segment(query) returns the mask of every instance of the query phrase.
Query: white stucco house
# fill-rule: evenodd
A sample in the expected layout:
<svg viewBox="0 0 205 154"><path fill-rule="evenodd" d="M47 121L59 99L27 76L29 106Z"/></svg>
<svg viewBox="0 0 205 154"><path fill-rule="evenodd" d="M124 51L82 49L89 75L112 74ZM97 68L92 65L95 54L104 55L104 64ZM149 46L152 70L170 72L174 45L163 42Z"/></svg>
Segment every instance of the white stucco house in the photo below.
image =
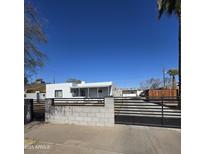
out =
<svg viewBox="0 0 205 154"><path fill-rule="evenodd" d="M107 96L112 96L113 90L113 83L111 82L101 82L87 83L83 81L80 83L60 83L50 84L46 84L46 98L101 98Z"/></svg>
<svg viewBox="0 0 205 154"><path fill-rule="evenodd" d="M35 82L37 83L25 86L24 94L24 98L26 99L43 100L47 98L102 98L107 96L122 97L135 97L139 96L139 91L136 89L129 89L131 88L124 89L120 88L112 82L97 82L87 83L84 81L80 82L82 83L55 83L51 84L41 83Z"/></svg>

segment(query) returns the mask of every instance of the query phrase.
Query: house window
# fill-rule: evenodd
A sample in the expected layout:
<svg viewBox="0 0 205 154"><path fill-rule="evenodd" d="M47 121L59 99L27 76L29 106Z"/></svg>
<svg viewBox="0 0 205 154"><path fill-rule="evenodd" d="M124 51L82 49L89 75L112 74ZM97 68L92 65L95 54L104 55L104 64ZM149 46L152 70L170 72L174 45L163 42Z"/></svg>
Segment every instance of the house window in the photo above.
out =
<svg viewBox="0 0 205 154"><path fill-rule="evenodd" d="M60 98L62 98L63 97L62 90L55 90L55 97Z"/></svg>
<svg viewBox="0 0 205 154"><path fill-rule="evenodd" d="M99 88L98 93L102 93L102 89L100 89Z"/></svg>
<svg viewBox="0 0 205 154"><path fill-rule="evenodd" d="M75 97L78 95L78 91L75 89L71 89L72 96Z"/></svg>

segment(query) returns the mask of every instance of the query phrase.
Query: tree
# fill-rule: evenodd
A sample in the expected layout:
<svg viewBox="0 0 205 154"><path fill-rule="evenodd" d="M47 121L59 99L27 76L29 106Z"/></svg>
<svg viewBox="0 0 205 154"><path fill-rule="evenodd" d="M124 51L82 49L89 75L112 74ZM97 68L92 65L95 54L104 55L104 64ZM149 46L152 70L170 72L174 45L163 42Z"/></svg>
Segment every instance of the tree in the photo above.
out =
<svg viewBox="0 0 205 154"><path fill-rule="evenodd" d="M176 69L170 69L166 72L170 75L171 78L172 76L172 88L175 89L176 89L176 83L175 76L178 75L178 70Z"/></svg>
<svg viewBox="0 0 205 154"><path fill-rule="evenodd" d="M73 78L71 78L67 80L64 82L70 83L74 83L78 84L82 82L81 80Z"/></svg>
<svg viewBox="0 0 205 154"><path fill-rule="evenodd" d="M24 77L24 85L27 85L28 84L28 80L27 77Z"/></svg>
<svg viewBox="0 0 205 154"><path fill-rule="evenodd" d="M164 78L165 82L164 80L165 84L165 88L168 89L166 88L171 88L172 86L172 80L170 78L166 77Z"/></svg>
<svg viewBox="0 0 205 154"><path fill-rule="evenodd" d="M179 77L179 97L181 97L181 0L157 0L158 10L158 18L160 19L162 15L163 14L165 13L169 15L172 15L173 13L177 15L178 19L178 24L179 28L178 33L178 62L179 60L178 65L178 69L179 73L178 71ZM181 101L179 101L179 105L178 103L179 108L181 108Z"/></svg>
<svg viewBox="0 0 205 154"><path fill-rule="evenodd" d="M41 23L37 15L36 11L30 2L26 1L24 5L24 76L27 77L31 76L34 73L36 73L36 68L42 67L44 64L44 60L45 56L42 51L39 50L37 46L38 43L46 43L47 41L47 39L43 31Z"/></svg>
<svg viewBox="0 0 205 154"><path fill-rule="evenodd" d="M162 87L162 83L163 83L161 79L158 79L152 78L141 82L140 84L140 88L144 90L149 89L156 89Z"/></svg>
<svg viewBox="0 0 205 154"><path fill-rule="evenodd" d="M160 19L163 14L165 13L169 15L171 15L175 14L178 18L178 23L179 27L178 34L178 53L179 51L178 58L179 63L178 66L179 83L179 96L181 96L181 0L157 0L158 12L158 18Z"/></svg>

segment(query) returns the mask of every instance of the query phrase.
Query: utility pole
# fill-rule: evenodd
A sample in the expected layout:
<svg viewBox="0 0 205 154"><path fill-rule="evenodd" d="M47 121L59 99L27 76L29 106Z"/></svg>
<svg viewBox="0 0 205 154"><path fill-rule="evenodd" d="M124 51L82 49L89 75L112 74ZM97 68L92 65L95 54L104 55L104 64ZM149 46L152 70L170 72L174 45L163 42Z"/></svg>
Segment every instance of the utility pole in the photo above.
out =
<svg viewBox="0 0 205 154"><path fill-rule="evenodd" d="M53 82L55 85L55 75L53 78Z"/></svg>
<svg viewBox="0 0 205 154"><path fill-rule="evenodd" d="M165 71L164 66L162 72L163 70L163 78L164 88L164 90L166 85L165 80Z"/></svg>

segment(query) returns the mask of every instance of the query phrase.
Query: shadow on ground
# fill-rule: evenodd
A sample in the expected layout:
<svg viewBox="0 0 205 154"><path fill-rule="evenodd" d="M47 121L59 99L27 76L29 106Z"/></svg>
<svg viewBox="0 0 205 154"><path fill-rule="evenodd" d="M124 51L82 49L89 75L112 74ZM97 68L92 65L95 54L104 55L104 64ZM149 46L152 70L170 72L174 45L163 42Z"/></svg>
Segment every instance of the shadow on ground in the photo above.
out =
<svg viewBox="0 0 205 154"><path fill-rule="evenodd" d="M45 113L43 112L33 112L33 113L32 117L33 115L33 121L45 121Z"/></svg>

